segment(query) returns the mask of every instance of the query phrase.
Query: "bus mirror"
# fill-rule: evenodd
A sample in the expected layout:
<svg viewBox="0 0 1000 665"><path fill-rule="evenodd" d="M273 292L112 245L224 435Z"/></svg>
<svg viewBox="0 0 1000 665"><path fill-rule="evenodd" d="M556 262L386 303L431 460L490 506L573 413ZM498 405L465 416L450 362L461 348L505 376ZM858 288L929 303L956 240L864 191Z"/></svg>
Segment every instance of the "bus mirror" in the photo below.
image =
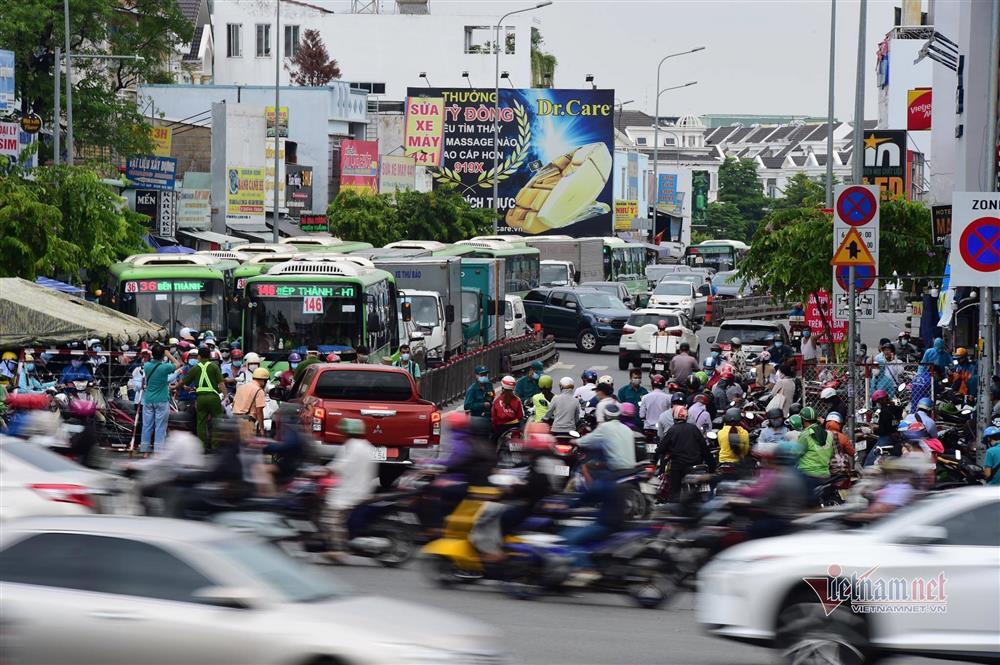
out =
<svg viewBox="0 0 1000 665"><path fill-rule="evenodd" d="M369 333L379 333L383 332L382 325L381 321L378 316L375 312L369 312L367 319L367 327Z"/></svg>
<svg viewBox="0 0 1000 665"><path fill-rule="evenodd" d="M573 278L575 283L579 284L581 281L581 272L578 270L573 273Z"/></svg>
<svg viewBox="0 0 1000 665"><path fill-rule="evenodd" d="M403 302L401 306L401 314L403 322L408 322L412 320L412 306L410 302Z"/></svg>
<svg viewBox="0 0 1000 665"><path fill-rule="evenodd" d="M450 304L445 307L445 319L447 323L453 323L455 320L455 309L453 305Z"/></svg>

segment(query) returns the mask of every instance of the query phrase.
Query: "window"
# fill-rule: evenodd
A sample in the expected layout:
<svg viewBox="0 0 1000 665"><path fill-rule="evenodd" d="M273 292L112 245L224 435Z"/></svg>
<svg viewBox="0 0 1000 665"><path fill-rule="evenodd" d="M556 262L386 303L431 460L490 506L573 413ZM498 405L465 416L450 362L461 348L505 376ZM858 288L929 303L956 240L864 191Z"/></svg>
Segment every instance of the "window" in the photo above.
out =
<svg viewBox="0 0 1000 665"><path fill-rule="evenodd" d="M668 136L664 140L664 145L667 146L672 146L676 144L676 139Z"/></svg>
<svg viewBox="0 0 1000 665"><path fill-rule="evenodd" d="M371 401L379 402L392 401L408 401L414 395L407 375L397 372L353 370L329 370L320 375L315 387L315 396L321 399Z"/></svg>
<svg viewBox="0 0 1000 665"><path fill-rule="evenodd" d="M256 24L256 57L268 57L271 55L270 36L270 24Z"/></svg>
<svg viewBox="0 0 1000 665"><path fill-rule="evenodd" d="M242 47L241 40L242 24L227 24L227 57L231 58L242 57Z"/></svg>
<svg viewBox="0 0 1000 665"><path fill-rule="evenodd" d="M556 307L565 307L565 292L556 292L551 294L549 305Z"/></svg>
<svg viewBox="0 0 1000 665"><path fill-rule="evenodd" d="M53 473L76 472L80 470L79 466L63 456L53 452L43 446L14 439L9 439L4 444L2 449L5 454L9 454L25 463L43 471Z"/></svg>
<svg viewBox="0 0 1000 665"><path fill-rule="evenodd" d="M299 51L300 45L300 26L296 25L286 25L284 28L284 42L283 46L284 52L284 57L293 57Z"/></svg>
<svg viewBox="0 0 1000 665"><path fill-rule="evenodd" d="M636 141L637 145L641 145L643 146L647 145L647 138L645 137L637 137Z"/></svg>
<svg viewBox="0 0 1000 665"><path fill-rule="evenodd" d="M193 595L197 590L214 585L212 581L171 554L151 544L128 539L82 534L60 533L45 533L30 537L15 544L0 553L0 579L10 582L193 603Z"/></svg>
<svg viewBox="0 0 1000 665"><path fill-rule="evenodd" d="M945 544L949 545L968 546L1000 547L1000 502L996 501L953 515L938 525L946 528L948 536Z"/></svg>
<svg viewBox="0 0 1000 665"><path fill-rule="evenodd" d="M352 82L349 84L352 89L361 90L370 94L385 95L385 82Z"/></svg>
<svg viewBox="0 0 1000 665"><path fill-rule="evenodd" d="M534 290L529 292L524 296L523 301L526 302L544 302L545 298L544 292Z"/></svg>
<svg viewBox="0 0 1000 665"><path fill-rule="evenodd" d="M579 309L579 300L575 295L571 294L565 294L565 307L569 309Z"/></svg>
<svg viewBox="0 0 1000 665"><path fill-rule="evenodd" d="M495 48L496 30L495 26L465 26L464 31L465 54L495 54ZM503 26L500 31L503 42L503 53L507 55L515 54L516 48L515 28L511 26Z"/></svg>
<svg viewBox="0 0 1000 665"><path fill-rule="evenodd" d="M384 347L391 347L393 352L398 344L398 333L395 289L390 287L389 282L382 281L367 288L365 293L367 298L366 309L366 316L374 315L379 323L379 330L374 330L366 327L369 348L373 353Z"/></svg>

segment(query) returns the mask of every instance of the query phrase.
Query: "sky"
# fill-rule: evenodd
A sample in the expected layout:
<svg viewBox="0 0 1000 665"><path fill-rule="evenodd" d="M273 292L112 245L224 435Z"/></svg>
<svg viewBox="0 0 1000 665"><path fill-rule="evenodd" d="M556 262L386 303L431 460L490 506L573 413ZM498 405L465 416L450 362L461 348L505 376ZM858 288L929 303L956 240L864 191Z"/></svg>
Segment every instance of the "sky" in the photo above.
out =
<svg viewBox="0 0 1000 665"><path fill-rule="evenodd" d="M585 77L592 73L599 88L614 88L619 101L635 100L624 108L654 112L657 62L665 55L704 45L705 51L670 59L662 67L661 88L697 80L697 85L662 93L660 115L667 116L689 114L782 114L826 116L827 108L830 24L830 0L553 0L553 5L533 11L545 42L544 48L558 56L555 87L585 87ZM859 11L859 0L837 0L835 115L843 121L853 118ZM877 118L877 95L874 81L875 47L892 26L893 8L900 0L868 0L866 40L866 118ZM430 13L493 15L536 4L519 0L430 0ZM312 0L340 11L351 6L346 0ZM514 78L514 86L529 85Z"/></svg>

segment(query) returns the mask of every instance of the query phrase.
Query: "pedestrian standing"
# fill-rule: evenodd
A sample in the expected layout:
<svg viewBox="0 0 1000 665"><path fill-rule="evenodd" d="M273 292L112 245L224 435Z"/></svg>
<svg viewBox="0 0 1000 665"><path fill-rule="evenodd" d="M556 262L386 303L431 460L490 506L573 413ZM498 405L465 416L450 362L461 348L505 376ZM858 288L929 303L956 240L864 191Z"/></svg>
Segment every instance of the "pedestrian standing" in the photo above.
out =
<svg viewBox="0 0 1000 665"><path fill-rule="evenodd" d="M169 378L181 364L161 345L156 343L151 352L151 360L143 366L143 385L140 389L142 394L141 413L142 425L140 445L140 452L147 456L152 450L154 445L162 443L166 439L169 410Z"/></svg>
<svg viewBox="0 0 1000 665"><path fill-rule="evenodd" d="M618 400L622 403L630 403L634 405L637 411L641 400L649 391L641 385L642 379L642 370L638 368L632 368L629 373L629 383L618 390Z"/></svg>
<svg viewBox="0 0 1000 665"><path fill-rule="evenodd" d="M533 397L541 391L539 384L539 380L545 367L541 361L532 361L529 371L517 381L514 391L516 396L526 405L531 403Z"/></svg>
<svg viewBox="0 0 1000 665"><path fill-rule="evenodd" d="M392 366L399 367L407 371L416 382L418 391L420 387L421 371L419 364L412 359L411 352L409 344L404 343L399 346L398 357L392 364Z"/></svg>
<svg viewBox="0 0 1000 665"><path fill-rule="evenodd" d="M240 426L241 438L245 441L264 432L264 418L263 413L267 398L265 389L270 376L268 370L259 367L253 374L253 380L240 386L237 390L233 400L233 414Z"/></svg>
<svg viewBox="0 0 1000 665"><path fill-rule="evenodd" d="M195 405L197 413L197 427L198 435L207 451L213 448L210 432L211 421L215 418L221 418L224 412L220 394L224 394L226 390L220 367L211 361L211 350L206 346L201 346L198 351L198 363L190 369L183 381L186 386L195 385Z"/></svg>
<svg viewBox="0 0 1000 665"><path fill-rule="evenodd" d="M490 418L493 401L495 397L495 392L489 377L488 369L484 366L479 365L475 367L476 380L468 387L464 403L464 411L472 417Z"/></svg>

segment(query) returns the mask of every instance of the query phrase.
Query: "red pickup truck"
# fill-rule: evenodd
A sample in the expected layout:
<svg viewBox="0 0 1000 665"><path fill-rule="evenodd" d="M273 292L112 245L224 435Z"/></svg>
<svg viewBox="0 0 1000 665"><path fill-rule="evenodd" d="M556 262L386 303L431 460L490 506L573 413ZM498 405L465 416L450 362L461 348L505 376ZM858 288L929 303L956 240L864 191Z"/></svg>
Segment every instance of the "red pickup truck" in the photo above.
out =
<svg viewBox="0 0 1000 665"><path fill-rule="evenodd" d="M307 428L311 428L321 444L341 444L345 440L336 427L341 418L358 418L364 421L368 439L376 448L376 461L380 462L380 477L384 483L402 472L401 464L409 462L411 448L436 447L440 443L441 414L433 403L421 399L411 375L401 369L382 365L352 364L315 364L307 368L298 385L292 399L303 404L303 416Z"/></svg>

